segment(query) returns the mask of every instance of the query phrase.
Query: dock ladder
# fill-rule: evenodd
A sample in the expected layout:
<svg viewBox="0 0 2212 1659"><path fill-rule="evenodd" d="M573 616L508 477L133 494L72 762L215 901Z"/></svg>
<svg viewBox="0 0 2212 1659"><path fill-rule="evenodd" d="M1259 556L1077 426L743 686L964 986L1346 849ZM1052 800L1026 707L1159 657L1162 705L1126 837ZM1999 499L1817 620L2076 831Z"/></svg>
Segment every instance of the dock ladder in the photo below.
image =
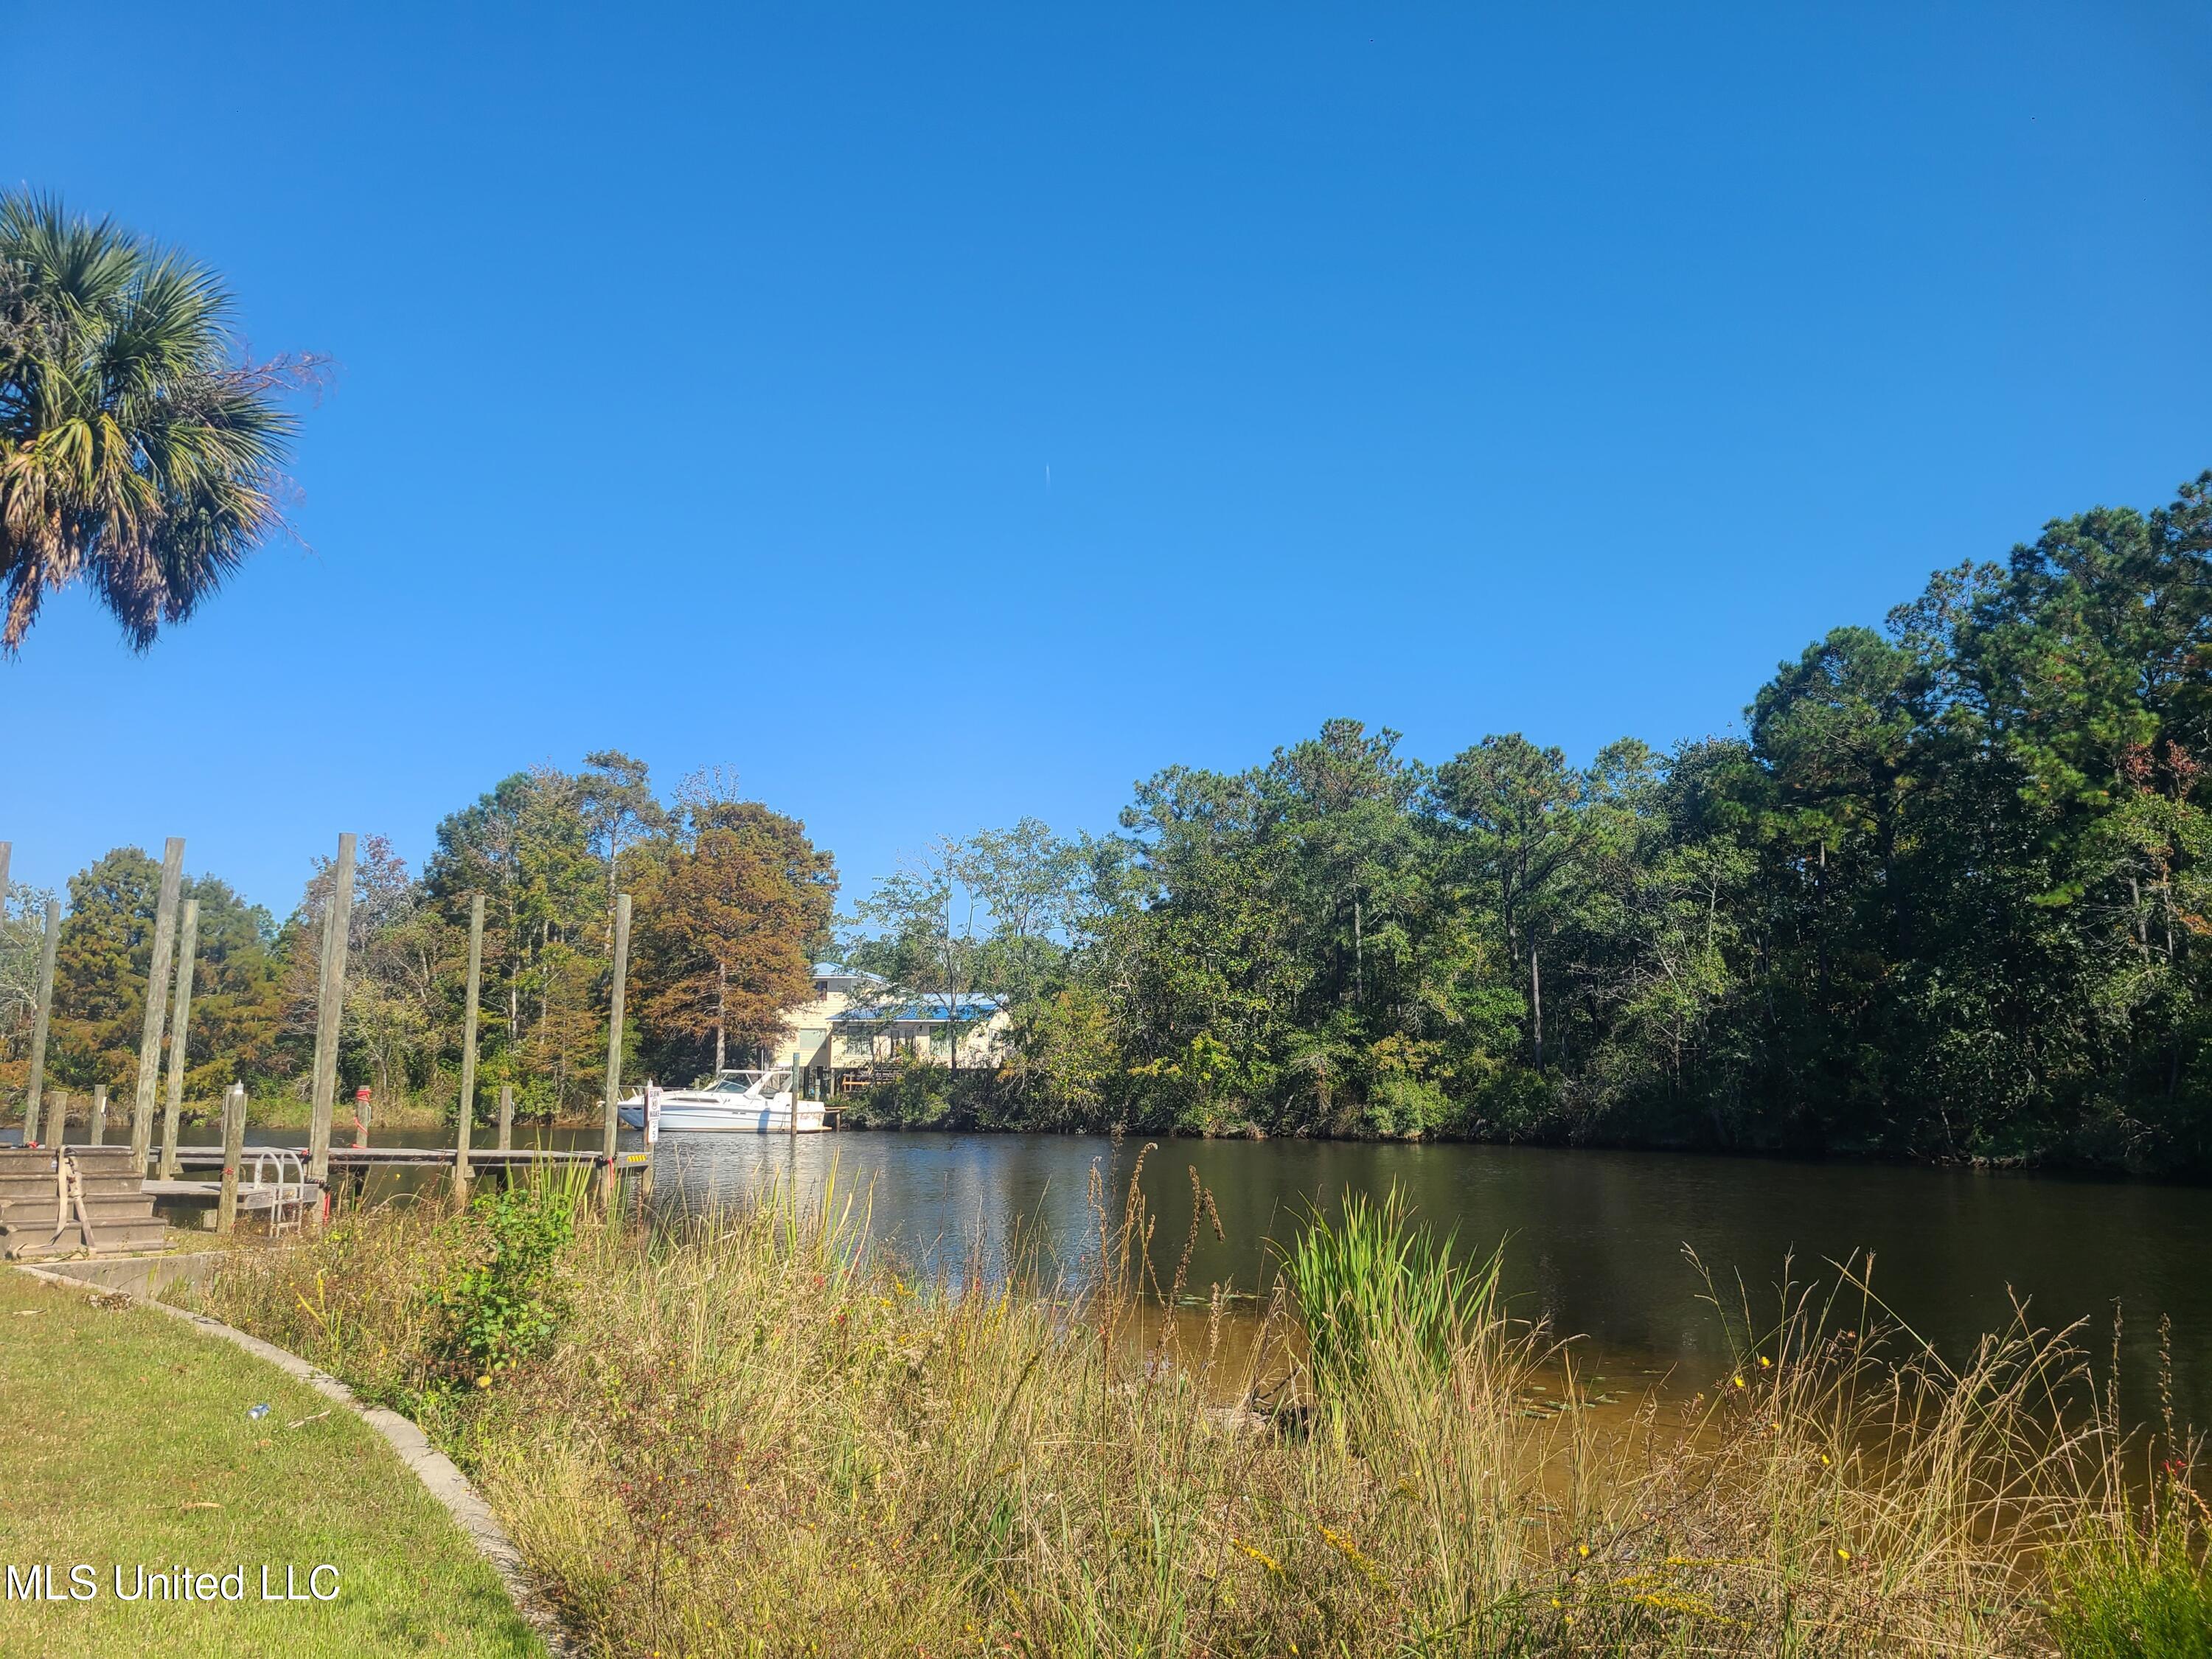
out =
<svg viewBox="0 0 2212 1659"><path fill-rule="evenodd" d="M254 1150L251 1185L257 1188L271 1188L268 1231L273 1238L289 1229L300 1229L307 1202L307 1183L300 1155L286 1148L261 1148ZM273 1180L264 1180L264 1170L273 1174ZM286 1178L288 1165L291 1178ZM285 1216L289 1206L289 1219Z"/></svg>

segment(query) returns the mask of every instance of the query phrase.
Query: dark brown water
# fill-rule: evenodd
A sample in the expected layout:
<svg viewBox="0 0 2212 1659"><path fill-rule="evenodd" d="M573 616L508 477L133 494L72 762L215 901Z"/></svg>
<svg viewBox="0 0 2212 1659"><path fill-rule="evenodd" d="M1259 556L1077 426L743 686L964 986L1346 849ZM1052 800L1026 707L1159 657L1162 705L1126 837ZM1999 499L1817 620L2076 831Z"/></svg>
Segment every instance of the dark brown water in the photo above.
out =
<svg viewBox="0 0 2212 1659"><path fill-rule="evenodd" d="M2101 1355L2109 1351L2115 1307L2124 1311L2123 1385L2131 1408L2145 1417L2155 1407L2159 1317L2173 1321L2177 1404L2195 1422L2212 1425L2212 1190L1995 1172L1724 1158L1662 1153L1439 1145L1170 1140L1146 1159L1141 1187L1159 1222L1153 1252L1162 1279L1170 1276L1188 1231L1191 1168L1213 1194L1226 1237L1202 1230L1189 1273L1194 1285L1263 1291L1273 1241L1288 1241L1312 1206L1353 1188L1379 1196L1395 1183L1418 1212L1480 1253L1504 1242L1506 1282L1516 1312L1589 1339L1606 1363L1670 1370L1691 1386L1703 1386L1726 1357L1726 1340L1686 1248L1771 1315L1788 1257L1799 1279L1834 1280L1833 1262L1872 1251L1874 1285L1899 1316L1950 1356L1968 1355L1980 1334L2008 1324L2014 1293L2028 1299L2037 1324L2093 1323L2084 1340ZM1000 1256L1018 1228L1074 1274L1097 1252L1088 1185L1094 1164L1108 1175L1117 1209L1139 1145L1080 1136L853 1133L799 1137L667 1135L657 1158L658 1203L665 1210L737 1198L783 1178L813 1194L831 1179L868 1203L875 1235L917 1261L957 1271L977 1242Z"/></svg>
<svg viewBox="0 0 2212 1659"><path fill-rule="evenodd" d="M1667 1153L1440 1145L1166 1139L1146 1160L1141 1188L1158 1223L1153 1253L1161 1279L1171 1277L1192 1218L1191 1169L1213 1195L1225 1237L1201 1229L1189 1281L1264 1296L1275 1243L1291 1240L1312 1206L1357 1189L1378 1197L1395 1184L1418 1212L1479 1254L1504 1243L1505 1283L1516 1313L1584 1339L1607 1368L1667 1372L1685 1388L1705 1387L1728 1355L1724 1333L1685 1251L1692 1249L1734 1296L1739 1275L1758 1310L1771 1316L1787 1260L1799 1280L1834 1281L1836 1261L1872 1252L1872 1283L1897 1316L1954 1358L2009 1322L2015 1293L2045 1327L2090 1321L2082 1340L2103 1362L2120 1311L2123 1398L2139 1419L2156 1412L2160 1317L2172 1321L2176 1405L2190 1421L2212 1426L2212 1189L1997 1172L1701 1157ZM849 1133L800 1137L671 1133L658 1151L656 1207L665 1215L740 1199L787 1180L809 1197L834 1183L867 1207L873 1237L930 1272L1000 1264L1018 1236L1073 1278L1096 1262L1098 1235L1088 1194L1094 1165L1107 1178L1116 1216L1140 1144L1083 1136ZM597 1131L518 1133L524 1145L597 1146ZM380 1173L371 1200L420 1183L420 1175ZM377 1135L378 1144L430 1143L434 1135Z"/></svg>

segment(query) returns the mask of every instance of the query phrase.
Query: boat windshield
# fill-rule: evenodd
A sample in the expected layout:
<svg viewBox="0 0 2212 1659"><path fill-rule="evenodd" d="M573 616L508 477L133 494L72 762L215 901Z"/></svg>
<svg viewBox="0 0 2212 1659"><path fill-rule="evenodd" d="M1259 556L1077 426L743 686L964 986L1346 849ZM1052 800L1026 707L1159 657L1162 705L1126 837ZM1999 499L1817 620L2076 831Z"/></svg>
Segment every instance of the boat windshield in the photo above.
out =
<svg viewBox="0 0 2212 1659"><path fill-rule="evenodd" d="M738 1094L750 1092L763 1074L757 1071L726 1071L719 1073L711 1089L712 1092Z"/></svg>

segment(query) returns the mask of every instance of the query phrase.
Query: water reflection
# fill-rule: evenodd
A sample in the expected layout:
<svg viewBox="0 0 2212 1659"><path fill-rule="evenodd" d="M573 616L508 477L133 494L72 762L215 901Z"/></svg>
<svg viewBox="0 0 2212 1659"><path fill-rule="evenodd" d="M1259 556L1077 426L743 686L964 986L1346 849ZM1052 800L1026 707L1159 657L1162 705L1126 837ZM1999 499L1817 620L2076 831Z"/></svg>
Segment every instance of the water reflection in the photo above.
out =
<svg viewBox="0 0 2212 1659"><path fill-rule="evenodd" d="M1395 1182L1419 1212L1480 1253L1504 1243L1504 1282L1516 1313L1589 1338L1596 1362L1626 1370L1670 1370L1693 1388L1709 1382L1724 1349L1720 1326L1684 1253L1692 1249L1733 1296L1739 1279L1765 1312L1789 1257L1801 1278L1834 1279L1832 1262L1870 1251L1875 1285L1899 1316L1954 1358L2010 1319L2013 1291L2028 1299L2040 1325L2092 1322L2084 1340L2103 1358L2116 1308L2123 1310L2124 1398L2133 1414L2154 1412L2160 1317L2173 1322L2177 1406L2194 1422L2212 1425L2212 1189L2000 1172L1722 1158L1662 1153L1440 1145L1167 1140L1146 1162L1141 1188L1158 1222L1152 1253L1161 1279L1170 1278L1191 1221L1190 1168L1213 1194L1225 1237L1200 1230L1189 1281L1264 1297L1271 1278L1271 1241L1288 1241L1311 1206L1352 1188L1379 1195ZM666 1135L656 1158L657 1209L668 1215L738 1200L786 1179L812 1198L831 1180L868 1207L873 1236L929 1274L957 1275L975 1258L996 1273L1018 1235L1038 1252L1044 1272L1080 1278L1098 1255L1089 1182L1100 1171L1115 1217L1140 1145L1085 1136L854 1133L803 1136ZM596 1147L597 1130L517 1133L520 1145ZM424 1172L386 1171L371 1177L371 1201L422 1184ZM381 1145L438 1143L434 1133L378 1134ZM248 1132L250 1144L298 1144L298 1133Z"/></svg>
<svg viewBox="0 0 2212 1659"><path fill-rule="evenodd" d="M1735 1296L1739 1276L1760 1312L1771 1311L1787 1257L1802 1277L1833 1279L1832 1261L1871 1251L1874 1284L1900 1316L1954 1357L2011 1318L2011 1292L2030 1298L2037 1323L2094 1322L2087 1340L2103 1353L2116 1305L2124 1309L2124 1376L2134 1409L2148 1413L2154 1397L2159 1316L2174 1322L2178 1404L2197 1422L2212 1422L2212 1285L2202 1270L2212 1240L2212 1194L2201 1189L1993 1172L1717 1158L1672 1154L1463 1146L1168 1140L1146 1163L1141 1187L1159 1222L1152 1254L1163 1280L1172 1273L1191 1219L1190 1168L1213 1194L1226 1237L1201 1229L1190 1280L1265 1294L1273 1241L1289 1239L1310 1206L1353 1188L1378 1194L1395 1182L1425 1217L1482 1252L1503 1242L1514 1311L1587 1336L1610 1363L1639 1359L1703 1382L1719 1362L1723 1334L1684 1250L1692 1250ZM978 1243L995 1267L1018 1231L1072 1275L1097 1258L1097 1225L1088 1198L1093 1166L1106 1176L1116 1212L1139 1147L1085 1136L849 1133L804 1137L669 1135L658 1155L658 1203L665 1211L735 1200L783 1178L814 1195L830 1180L867 1200L875 1235L929 1271L957 1272Z"/></svg>

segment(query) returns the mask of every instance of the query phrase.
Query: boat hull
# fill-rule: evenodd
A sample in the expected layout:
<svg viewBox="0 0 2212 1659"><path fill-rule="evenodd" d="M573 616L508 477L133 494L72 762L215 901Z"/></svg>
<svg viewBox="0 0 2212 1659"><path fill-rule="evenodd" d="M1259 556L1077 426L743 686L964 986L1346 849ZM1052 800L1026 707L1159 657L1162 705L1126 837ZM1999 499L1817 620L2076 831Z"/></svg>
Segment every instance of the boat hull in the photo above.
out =
<svg viewBox="0 0 2212 1659"><path fill-rule="evenodd" d="M745 1100L690 1103L670 1100L664 1097L659 1109L659 1133L790 1133L793 1130L790 1109L786 1103ZM800 1101L797 1133L821 1133L825 1129L823 1103ZM619 1120L629 1127L640 1128L646 1127L642 1102L623 1103L618 1109Z"/></svg>

